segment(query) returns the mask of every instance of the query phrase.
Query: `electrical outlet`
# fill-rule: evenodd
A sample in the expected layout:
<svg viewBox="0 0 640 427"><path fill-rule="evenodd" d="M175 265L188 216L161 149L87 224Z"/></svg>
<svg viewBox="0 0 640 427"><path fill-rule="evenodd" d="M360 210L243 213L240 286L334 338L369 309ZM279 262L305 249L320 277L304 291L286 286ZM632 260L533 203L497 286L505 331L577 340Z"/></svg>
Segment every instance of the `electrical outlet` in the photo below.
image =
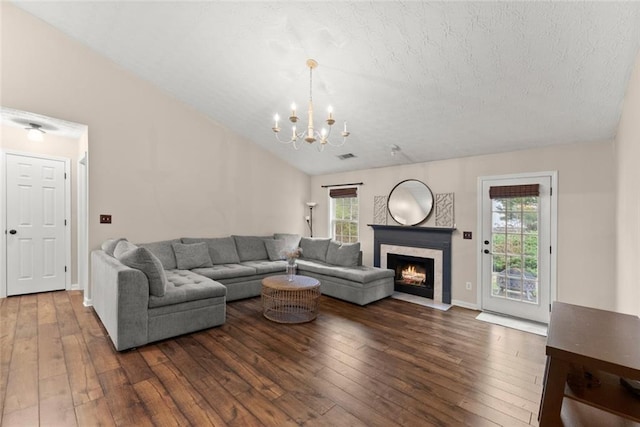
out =
<svg viewBox="0 0 640 427"><path fill-rule="evenodd" d="M468 290L472 290L472 283L470 282L466 282L466 289Z"/></svg>
<svg viewBox="0 0 640 427"><path fill-rule="evenodd" d="M470 231L463 231L463 239L472 239L472 232Z"/></svg>
<svg viewBox="0 0 640 427"><path fill-rule="evenodd" d="M112 215L108 214L101 214L100 217L100 223L103 224L111 224L112 222Z"/></svg>

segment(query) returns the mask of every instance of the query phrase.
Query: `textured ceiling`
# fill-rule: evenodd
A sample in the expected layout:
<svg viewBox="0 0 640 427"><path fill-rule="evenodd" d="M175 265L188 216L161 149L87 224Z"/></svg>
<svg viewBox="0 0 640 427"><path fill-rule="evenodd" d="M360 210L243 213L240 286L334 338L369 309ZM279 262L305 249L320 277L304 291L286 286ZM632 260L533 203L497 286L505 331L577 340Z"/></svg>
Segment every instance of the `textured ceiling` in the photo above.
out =
<svg viewBox="0 0 640 427"><path fill-rule="evenodd" d="M640 43L640 2L179 2L43 2L17 1L17 5L54 26L307 173L318 174L516 150L555 144L614 139L630 74ZM319 115L331 103L338 125L347 120L351 134L345 146L318 153L311 145L297 151L276 141L271 130L274 113L286 118L291 101L297 102L301 118L309 94L307 58L315 58L320 64L314 75L314 104ZM342 161L336 156L352 152L356 157ZM390 156L392 144L400 147L399 155Z"/></svg>

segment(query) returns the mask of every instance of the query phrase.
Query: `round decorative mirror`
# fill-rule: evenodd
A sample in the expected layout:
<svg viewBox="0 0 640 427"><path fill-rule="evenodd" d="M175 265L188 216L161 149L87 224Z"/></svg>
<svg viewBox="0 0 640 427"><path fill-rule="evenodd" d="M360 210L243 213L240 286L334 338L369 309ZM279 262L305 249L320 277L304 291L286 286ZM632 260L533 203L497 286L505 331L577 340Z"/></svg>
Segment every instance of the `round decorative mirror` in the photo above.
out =
<svg viewBox="0 0 640 427"><path fill-rule="evenodd" d="M397 184L391 191L388 198L387 205L388 210L392 218L397 222L403 225L416 225L426 220L430 214L432 210L434 202L433 195L429 187L420 181L413 179L408 179Z"/></svg>

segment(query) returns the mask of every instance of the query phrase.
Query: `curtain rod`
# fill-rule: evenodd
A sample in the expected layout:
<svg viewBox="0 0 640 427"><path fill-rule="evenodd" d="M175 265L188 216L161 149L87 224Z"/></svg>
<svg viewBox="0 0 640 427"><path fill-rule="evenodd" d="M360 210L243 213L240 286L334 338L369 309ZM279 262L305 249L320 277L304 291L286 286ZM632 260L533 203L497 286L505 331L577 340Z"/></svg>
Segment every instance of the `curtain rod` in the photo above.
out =
<svg viewBox="0 0 640 427"><path fill-rule="evenodd" d="M358 182L360 183L351 183L341 184L323 185L320 187L324 188L336 187L345 186L356 186L363 185L363 182Z"/></svg>

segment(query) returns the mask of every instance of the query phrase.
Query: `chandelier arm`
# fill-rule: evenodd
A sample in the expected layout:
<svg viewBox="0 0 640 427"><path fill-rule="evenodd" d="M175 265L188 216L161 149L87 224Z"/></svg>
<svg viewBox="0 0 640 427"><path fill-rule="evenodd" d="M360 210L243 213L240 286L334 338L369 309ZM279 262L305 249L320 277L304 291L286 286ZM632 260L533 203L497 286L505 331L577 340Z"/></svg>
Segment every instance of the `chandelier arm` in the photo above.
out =
<svg viewBox="0 0 640 427"><path fill-rule="evenodd" d="M294 141L291 139L283 141L283 140L279 138L279 134L276 132L274 132L275 137L277 141L283 144L288 144L292 142Z"/></svg>
<svg viewBox="0 0 640 427"><path fill-rule="evenodd" d="M340 147L344 145L348 137L343 135L342 142L338 143L334 143L327 139L327 143L332 146L335 147Z"/></svg>

